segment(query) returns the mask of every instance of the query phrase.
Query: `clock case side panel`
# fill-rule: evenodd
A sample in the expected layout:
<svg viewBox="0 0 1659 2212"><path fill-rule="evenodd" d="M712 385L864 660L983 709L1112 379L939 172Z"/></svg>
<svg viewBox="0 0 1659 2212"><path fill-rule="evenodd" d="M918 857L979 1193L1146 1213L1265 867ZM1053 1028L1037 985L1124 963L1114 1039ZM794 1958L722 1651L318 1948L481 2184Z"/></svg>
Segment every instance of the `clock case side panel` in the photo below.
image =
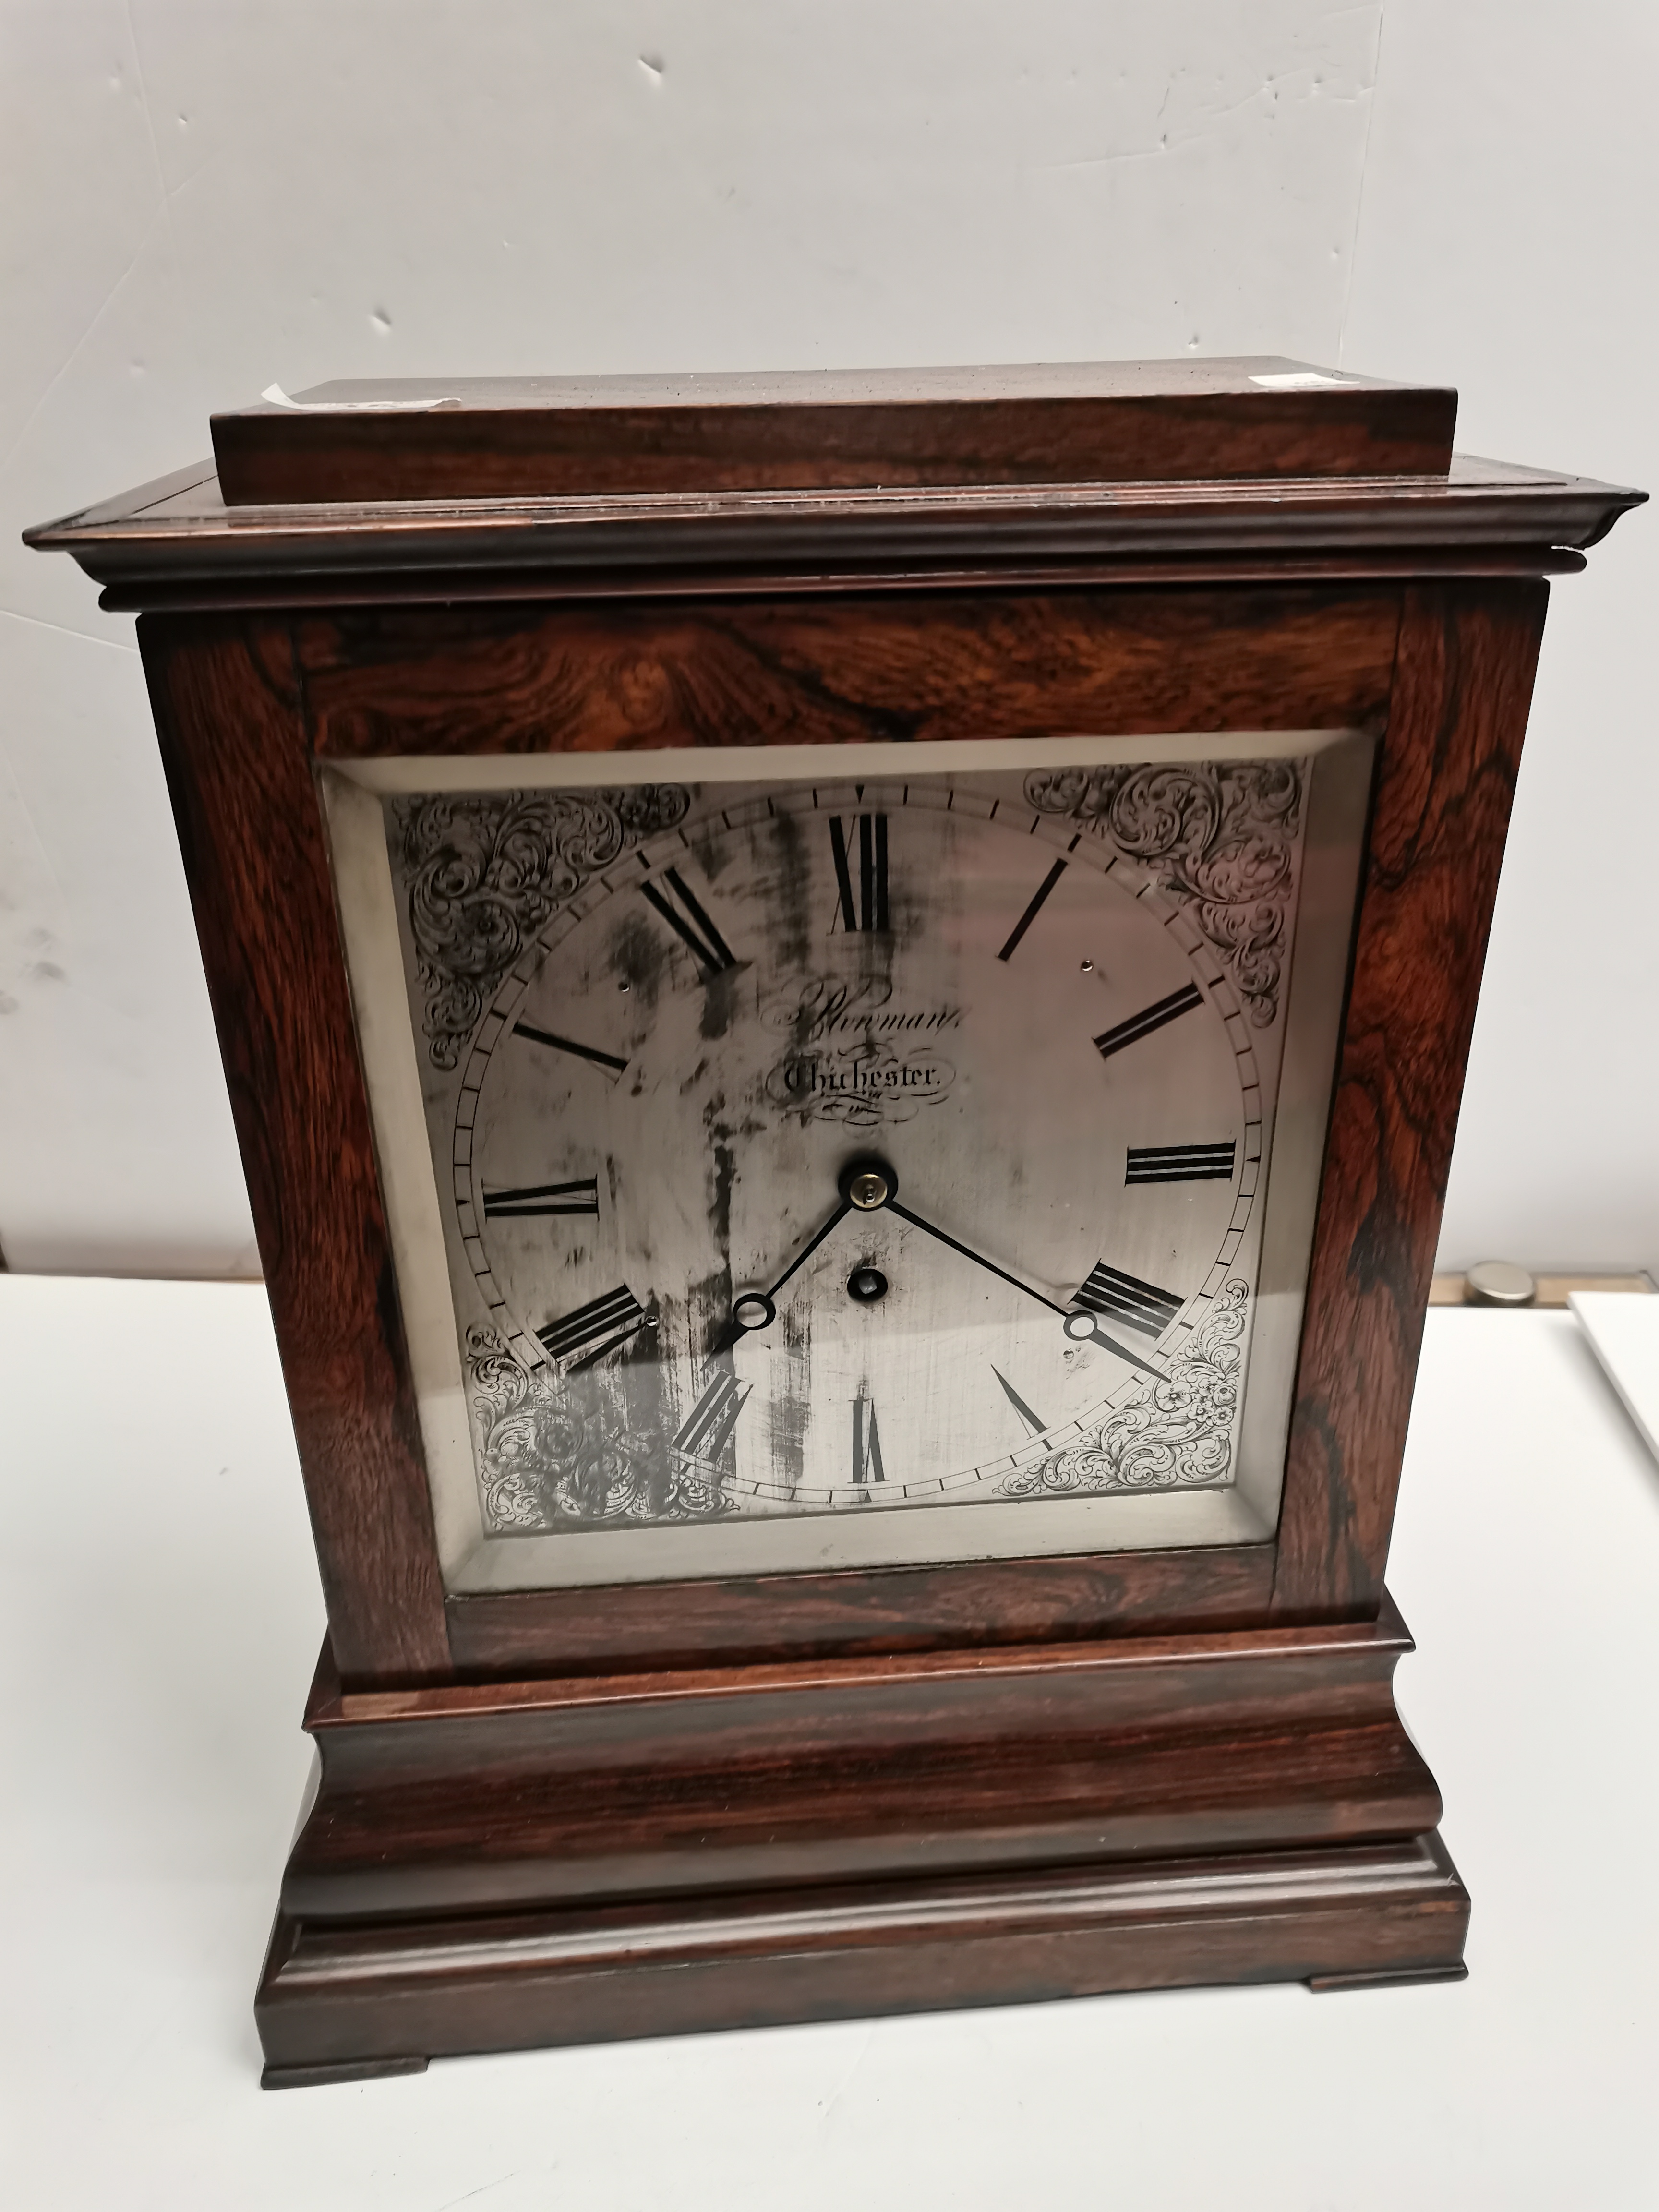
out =
<svg viewBox="0 0 1659 2212"><path fill-rule="evenodd" d="M1405 594L1388 726L1379 758L1350 987L1321 1188L1277 1542L1273 1616L1302 1623L1374 1618L1380 1603L1435 1255L1496 892L1547 605L1548 584L1540 579L1413 586Z"/></svg>
<svg viewBox="0 0 1659 2212"><path fill-rule="evenodd" d="M245 617L143 617L137 629L248 1188L322 1577L334 1660L346 1680L385 1686L441 1682L453 1674L428 1489L368 1103L356 1048L323 824L307 753L290 639L285 624Z"/></svg>

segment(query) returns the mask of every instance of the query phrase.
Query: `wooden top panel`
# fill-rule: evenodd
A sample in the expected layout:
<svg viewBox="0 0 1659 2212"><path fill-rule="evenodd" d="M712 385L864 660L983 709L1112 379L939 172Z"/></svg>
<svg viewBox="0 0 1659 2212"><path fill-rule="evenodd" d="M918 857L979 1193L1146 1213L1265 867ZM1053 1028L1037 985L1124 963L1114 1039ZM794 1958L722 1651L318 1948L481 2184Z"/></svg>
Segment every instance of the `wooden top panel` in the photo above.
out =
<svg viewBox="0 0 1659 2212"><path fill-rule="evenodd" d="M215 457L226 506L672 493L1445 475L1450 460L1457 395L1450 389L1386 383L1267 356L1223 360L607 378L392 380L336 382L212 416Z"/></svg>

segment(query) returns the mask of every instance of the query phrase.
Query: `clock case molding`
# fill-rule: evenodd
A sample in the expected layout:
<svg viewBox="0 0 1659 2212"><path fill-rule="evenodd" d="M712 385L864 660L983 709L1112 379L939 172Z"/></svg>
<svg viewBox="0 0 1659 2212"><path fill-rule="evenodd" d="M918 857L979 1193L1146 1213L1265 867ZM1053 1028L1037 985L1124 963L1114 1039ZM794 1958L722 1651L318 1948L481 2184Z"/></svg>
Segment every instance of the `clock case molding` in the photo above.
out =
<svg viewBox="0 0 1659 2212"><path fill-rule="evenodd" d="M1222 364L1189 418L1159 411L1157 364L1129 391L1080 370L1114 481L1075 482L1079 416L1042 463L1044 415L1026 411L1009 449L998 372L957 372L892 417L919 451L937 407L955 476L813 479L823 415L777 400L725 422L720 392L574 400L629 488L504 497L495 462L474 495L455 457L493 429L448 423L428 454L444 495L319 501L313 429L284 501L262 422L258 497L228 505L207 464L28 535L74 555L137 626L241 1146L327 1601L329 1631L305 1717L319 1752L256 2004L272 2086L417 2068L447 2052L1198 1982L1303 1978L1322 1986L1460 1973L1469 1899L1437 1838L1440 1795L1395 1711L1391 1675L1409 1644L1382 1577L1464 1066L1549 588L1640 495L1577 478L1449 458L1450 396L1334 378L1274 413L1248 395L1297 364ZM664 781L696 781L696 749L1357 730L1376 740L1374 779L1276 1533L1260 1543L550 1590L446 1595L331 870L322 777L393 756L448 761L660 750ZM648 489L651 429L670 420L711 488ZM354 454L415 453L435 415L408 415L399 434L328 416ZM1171 473L1171 419L1212 473Z"/></svg>

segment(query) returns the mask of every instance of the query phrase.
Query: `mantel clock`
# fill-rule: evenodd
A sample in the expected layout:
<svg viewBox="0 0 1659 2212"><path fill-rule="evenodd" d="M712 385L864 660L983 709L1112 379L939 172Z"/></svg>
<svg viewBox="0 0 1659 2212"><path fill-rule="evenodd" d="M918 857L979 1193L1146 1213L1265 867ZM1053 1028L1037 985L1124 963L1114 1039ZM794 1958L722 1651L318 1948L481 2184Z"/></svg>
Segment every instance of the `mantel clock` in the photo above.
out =
<svg viewBox="0 0 1659 2212"><path fill-rule="evenodd" d="M329 1632L307 1711L319 1781L291 1854L257 2008L273 2085L416 2068L443 2052L1187 1983L1303 1978L1319 1987L1460 1973L1469 1900L1437 1838L1438 1792L1394 1710L1391 1673L1409 1643L1382 1580L1447 1165L1547 588L1638 495L1451 456L1455 395L1267 361L908 373L326 386L215 418L216 461L38 532L135 609L246 1170L328 1602Z"/></svg>

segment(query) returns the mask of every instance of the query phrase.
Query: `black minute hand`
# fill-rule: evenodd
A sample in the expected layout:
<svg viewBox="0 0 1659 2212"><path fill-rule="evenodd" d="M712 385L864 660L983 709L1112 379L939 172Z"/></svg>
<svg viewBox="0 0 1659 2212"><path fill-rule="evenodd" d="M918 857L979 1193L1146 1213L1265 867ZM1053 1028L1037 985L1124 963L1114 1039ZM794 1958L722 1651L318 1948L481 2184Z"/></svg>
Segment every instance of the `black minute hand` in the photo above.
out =
<svg viewBox="0 0 1659 2212"><path fill-rule="evenodd" d="M888 1200L886 1210L901 1218L1016 1289L1020 1290L1065 1320L1075 1309L1062 1305L897 1202L896 1199ZM1152 1365L1095 1326L1091 1332L1091 1339L1128 1364L1156 1379L1163 1379L1163 1370Z"/></svg>

